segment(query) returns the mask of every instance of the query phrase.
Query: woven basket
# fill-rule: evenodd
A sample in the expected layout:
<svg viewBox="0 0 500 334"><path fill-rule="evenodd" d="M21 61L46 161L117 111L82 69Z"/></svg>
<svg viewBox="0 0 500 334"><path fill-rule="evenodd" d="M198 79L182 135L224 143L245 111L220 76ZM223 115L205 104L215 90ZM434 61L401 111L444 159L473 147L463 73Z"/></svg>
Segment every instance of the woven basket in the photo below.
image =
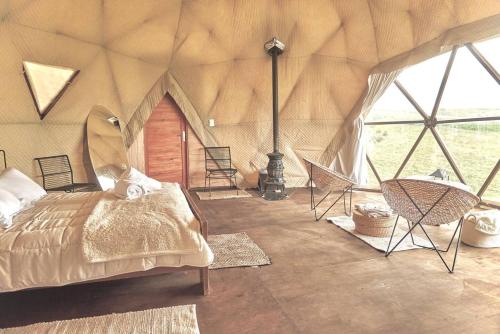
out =
<svg viewBox="0 0 500 334"><path fill-rule="evenodd" d="M387 237L391 235L394 222L394 216L377 218L374 218L366 216L356 209L353 212L353 220L355 224L355 230L359 233L370 236L377 237Z"/></svg>

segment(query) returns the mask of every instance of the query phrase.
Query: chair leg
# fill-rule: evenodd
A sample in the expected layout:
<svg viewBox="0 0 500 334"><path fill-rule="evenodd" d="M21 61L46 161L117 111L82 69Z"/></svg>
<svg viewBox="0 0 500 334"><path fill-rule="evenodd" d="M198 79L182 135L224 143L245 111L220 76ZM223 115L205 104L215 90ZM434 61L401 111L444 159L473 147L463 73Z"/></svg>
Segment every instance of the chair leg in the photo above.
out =
<svg viewBox="0 0 500 334"><path fill-rule="evenodd" d="M414 234L410 233L411 239L413 244L416 245L414 241L413 235ZM405 220L407 221L408 229L410 230L411 228L409 220Z"/></svg>
<svg viewBox="0 0 500 334"><path fill-rule="evenodd" d="M310 198L311 210L313 210L314 197L313 190L313 167L311 163L310 172L309 184L310 188Z"/></svg>
<svg viewBox="0 0 500 334"><path fill-rule="evenodd" d="M346 201L346 196L343 196L343 202L344 208L344 212L347 216Z"/></svg>
<svg viewBox="0 0 500 334"><path fill-rule="evenodd" d="M457 232L461 226L460 223L458 223L448 245L446 249L435 248L440 252L442 252L447 253L450 248ZM414 241L413 236L411 233L412 241L412 243L416 246L427 249L429 249L433 250L434 248L422 245L419 244ZM408 223L408 227L410 227L409 221Z"/></svg>
<svg viewBox="0 0 500 334"><path fill-rule="evenodd" d="M210 176L208 177L209 183L209 197L211 197L211 180Z"/></svg>
<svg viewBox="0 0 500 334"><path fill-rule="evenodd" d="M208 267L204 267L200 269L200 281L203 295L206 296L210 294L210 288L209 273L209 269Z"/></svg>
<svg viewBox="0 0 500 334"><path fill-rule="evenodd" d="M346 190L344 190L342 194L338 197L337 198L320 216L321 217L317 217L317 209L316 211L317 206L330 195L331 191L327 193L328 194L324 197L314 206L315 216L316 221L318 221L342 198L346 194Z"/></svg>
<svg viewBox="0 0 500 334"><path fill-rule="evenodd" d="M398 223L399 217L399 215L398 215L394 224L393 230L389 241L387 249L385 253L385 256L387 256L389 255L389 251L392 240Z"/></svg>
<svg viewBox="0 0 500 334"><path fill-rule="evenodd" d="M351 216L352 214L352 186L347 190L349 191L344 194L344 212L346 215L347 216ZM347 212L346 205L346 197L345 197L348 192L349 196L349 213Z"/></svg>
<svg viewBox="0 0 500 334"><path fill-rule="evenodd" d="M349 204L349 216L352 216L352 195L353 189L352 184L350 188Z"/></svg>
<svg viewBox="0 0 500 334"><path fill-rule="evenodd" d="M412 231L417 225L420 225L420 223L415 223L411 228L398 242L390 251L386 252L385 257L389 256L399 245ZM395 228L394 226L393 234L394 234ZM398 217L399 219L399 216ZM392 240L392 237L391 238Z"/></svg>
<svg viewBox="0 0 500 334"><path fill-rule="evenodd" d="M237 185L237 179L235 174L234 176L234 184L236 189L237 195L238 197L239 193L239 189Z"/></svg>
<svg viewBox="0 0 500 334"><path fill-rule="evenodd" d="M460 225L458 238L457 241L454 257L452 267L452 273L454 270L455 266L459 249L461 241L461 237L464 220L464 217L462 217L459 222L458 224Z"/></svg>
<svg viewBox="0 0 500 334"><path fill-rule="evenodd" d="M448 264L445 260L441 254L441 252L435 245L428 234L420 223L418 223L418 224L424 233L431 244L432 245L432 249L436 252L448 271L449 273L453 273L455 266L457 258L460 243L461 239L461 235L463 222L463 217L462 217L457 225L457 228L454 233L450 242L450 246L455 237L457 229L459 230L459 233L456 246L453 261L451 269Z"/></svg>
<svg viewBox="0 0 500 334"><path fill-rule="evenodd" d="M310 210L313 210L313 205L314 199L313 190L312 181L311 178L309 182L310 184Z"/></svg>
<svg viewBox="0 0 500 334"><path fill-rule="evenodd" d="M449 272L452 273L452 270L451 270L446 262L439 251L438 252L437 248L434 243L429 236L423 227L420 223L415 224L418 225L419 225L422 230L431 244L432 245L432 249L436 252L443 263Z"/></svg>

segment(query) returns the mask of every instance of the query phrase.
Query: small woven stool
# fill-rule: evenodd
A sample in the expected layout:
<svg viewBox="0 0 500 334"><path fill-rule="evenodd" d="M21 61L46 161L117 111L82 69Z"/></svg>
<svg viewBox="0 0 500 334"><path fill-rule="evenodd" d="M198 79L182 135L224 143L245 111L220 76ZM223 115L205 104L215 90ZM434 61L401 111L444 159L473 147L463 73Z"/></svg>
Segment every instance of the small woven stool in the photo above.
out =
<svg viewBox="0 0 500 334"><path fill-rule="evenodd" d="M394 223L395 216L392 215L388 217L370 217L363 214L358 210L356 208L353 212L353 220L355 224L355 230L359 233L370 236L377 237L390 237Z"/></svg>

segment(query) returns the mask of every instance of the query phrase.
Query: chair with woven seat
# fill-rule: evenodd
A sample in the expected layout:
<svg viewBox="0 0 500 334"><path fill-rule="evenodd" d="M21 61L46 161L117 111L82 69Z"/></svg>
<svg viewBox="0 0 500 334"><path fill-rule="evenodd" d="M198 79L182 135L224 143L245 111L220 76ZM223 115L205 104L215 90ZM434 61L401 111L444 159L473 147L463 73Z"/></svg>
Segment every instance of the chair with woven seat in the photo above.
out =
<svg viewBox="0 0 500 334"><path fill-rule="evenodd" d="M417 246L430 249L435 251L450 273L454 271L458 253L463 223L465 214L479 203L479 198L455 182L423 180L422 179L394 179L381 182L381 189L385 199L390 207L398 216L394 225L385 256L389 256L400 243L409 235L413 239L413 232L418 225L432 246L433 247ZM423 225L438 226L444 224L449 224L458 220L457 225L446 249L438 248ZM391 250L391 244L400 217L407 220L408 230ZM449 250L458 231L458 234L453 261L450 267L441 254Z"/></svg>
<svg viewBox="0 0 500 334"><path fill-rule="evenodd" d="M81 192L94 191L98 190L97 185L92 183L75 183L73 177L73 172L68 155L56 155L58 156L41 157L35 158L39 165L43 180L43 188L47 191Z"/></svg>
<svg viewBox="0 0 500 334"><path fill-rule="evenodd" d="M309 177L310 194L311 208L314 212L316 221L320 220L339 200L343 198L344 206L344 213L350 216L352 212L352 188L354 184L354 181L328 168L308 159L304 158ZM317 208L331 193L341 193L330 206L318 217ZM321 191L326 192L326 194L316 203L314 191L314 186ZM349 212L347 212L346 201L346 195L349 195Z"/></svg>
<svg viewBox="0 0 500 334"><path fill-rule="evenodd" d="M234 186L236 189L238 194L237 180L236 179L237 169L233 167L232 163L230 147L225 146L223 147L205 147L205 189L207 189L207 178L208 180L208 188L211 197L211 179L228 179L230 188L232 187L232 182L234 178Z"/></svg>

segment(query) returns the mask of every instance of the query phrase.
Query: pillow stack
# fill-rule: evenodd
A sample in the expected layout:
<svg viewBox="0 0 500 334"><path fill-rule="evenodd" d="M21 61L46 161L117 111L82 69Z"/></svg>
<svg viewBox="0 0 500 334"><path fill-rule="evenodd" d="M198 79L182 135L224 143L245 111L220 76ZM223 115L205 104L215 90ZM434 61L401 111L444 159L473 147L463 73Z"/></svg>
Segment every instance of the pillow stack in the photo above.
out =
<svg viewBox="0 0 500 334"><path fill-rule="evenodd" d="M35 202L48 193L39 185L21 172L13 168L6 168L0 175L0 226L7 228L12 224L12 217L18 212L32 206L34 202Z"/></svg>
<svg viewBox="0 0 500 334"><path fill-rule="evenodd" d="M12 221L12 216L21 210L21 202L11 193L5 190L0 189L0 227L7 228L11 225Z"/></svg>

